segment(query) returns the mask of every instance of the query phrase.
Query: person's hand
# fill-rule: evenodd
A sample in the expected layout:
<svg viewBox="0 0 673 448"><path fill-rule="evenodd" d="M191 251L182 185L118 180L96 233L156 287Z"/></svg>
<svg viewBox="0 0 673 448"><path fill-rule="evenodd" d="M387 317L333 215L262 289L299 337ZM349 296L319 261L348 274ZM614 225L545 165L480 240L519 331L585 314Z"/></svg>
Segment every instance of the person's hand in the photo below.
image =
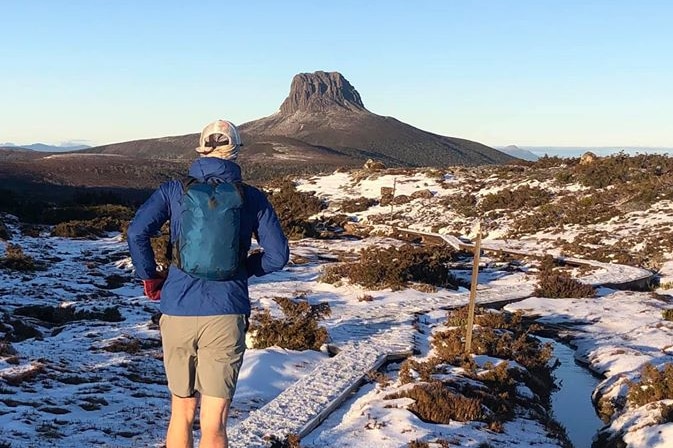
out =
<svg viewBox="0 0 673 448"><path fill-rule="evenodd" d="M164 278L155 278L153 279L143 280L144 294L151 300L156 301L160 300L161 296L161 289L165 280Z"/></svg>

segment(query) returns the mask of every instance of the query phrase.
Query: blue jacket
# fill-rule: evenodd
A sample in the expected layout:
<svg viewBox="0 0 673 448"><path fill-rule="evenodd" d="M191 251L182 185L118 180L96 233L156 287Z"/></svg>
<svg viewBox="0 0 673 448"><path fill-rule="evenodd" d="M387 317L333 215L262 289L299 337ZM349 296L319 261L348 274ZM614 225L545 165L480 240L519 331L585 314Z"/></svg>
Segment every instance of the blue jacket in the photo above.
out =
<svg viewBox="0 0 673 448"><path fill-rule="evenodd" d="M260 276L282 269L288 261L289 255L288 243L274 210L263 193L252 186L244 185L244 203L241 215L241 243L248 252L253 234L264 251L248 256L245 265L233 279L222 281L211 281L192 277L172 264L161 292L160 312L168 315L187 316L204 316L230 314L250 314L250 304L248 292L248 276ZM180 231L180 221L171 217L178 217L183 190L181 181L173 180L162 184L139 209L128 229L128 245L137 276L143 280L157 277L155 260L149 238L157 235L162 225L170 219L171 245ZM203 157L194 161L189 170L189 175L203 181L213 178L228 182L241 181L240 167L233 162L217 158Z"/></svg>

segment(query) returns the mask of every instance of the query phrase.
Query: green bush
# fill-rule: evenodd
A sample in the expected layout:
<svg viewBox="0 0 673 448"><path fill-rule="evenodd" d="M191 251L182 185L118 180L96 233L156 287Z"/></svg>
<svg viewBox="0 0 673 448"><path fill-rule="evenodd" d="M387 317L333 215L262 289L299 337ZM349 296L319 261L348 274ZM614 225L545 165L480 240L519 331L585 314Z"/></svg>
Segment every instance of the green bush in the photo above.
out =
<svg viewBox="0 0 673 448"><path fill-rule="evenodd" d="M664 175L673 171L673 159L665 155L657 154L644 154L628 155L622 152L605 157L601 157L588 164L575 164L571 170L573 180L590 187L603 188L614 185L621 188L626 185L652 183L656 180L661 185L661 179L665 179Z"/></svg>
<svg viewBox="0 0 673 448"><path fill-rule="evenodd" d="M535 169L539 169L546 170L550 168L561 168L569 166L575 165L579 162L579 158L563 158L556 156L550 156L546 155L541 157L532 163L530 166Z"/></svg>
<svg viewBox="0 0 673 448"><path fill-rule="evenodd" d="M620 211L613 205L618 199L613 191L596 192L595 191L582 197L566 196L552 203L546 203L514 220L510 236L516 236L520 234L534 233L543 230L553 228L562 228L567 225L584 225L605 222L620 214Z"/></svg>

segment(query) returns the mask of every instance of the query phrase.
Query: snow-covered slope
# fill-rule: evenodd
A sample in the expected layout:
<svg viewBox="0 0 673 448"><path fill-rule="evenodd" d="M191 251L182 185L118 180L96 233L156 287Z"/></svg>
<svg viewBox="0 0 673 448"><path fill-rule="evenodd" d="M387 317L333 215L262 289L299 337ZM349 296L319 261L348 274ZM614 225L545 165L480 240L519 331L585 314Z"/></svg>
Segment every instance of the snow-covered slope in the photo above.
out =
<svg viewBox="0 0 673 448"><path fill-rule="evenodd" d="M283 271L251 282L250 289L254 309L279 310L273 298L305 296L311 303L328 302L333 312L323 323L330 335L330 345L342 350L332 358L326 350L301 352L280 349L248 350L230 417L232 447L252 446L265 436L304 433L302 447L403 447L415 440L430 442L442 439L464 446L563 446L563 441L548 431L537 416L521 411L497 433L480 422L453 422L443 425L424 422L408 410L408 401L383 399L405 388L399 381L399 363L382 367L389 380L386 385L369 382L352 390L331 414L321 412L350 386L361 381L365 370L379 366L382 355L415 349L418 360L428 357L432 335L446 326L446 309L467 304L468 291L438 288L370 289L346 281L333 284L318 281L326 265L342 254L356 255L363 247L399 244L389 237L391 225L470 238L475 236L475 216L467 216L456 208L456 196L472 193L480 200L491 193L528 185L557 191L559 195L582 194L582 185L557 186L550 180L509 177L489 171L455 169L443 171L432 170L335 173L299 181L299 190L314 191L329 203L322 216L347 215L364 237L332 240L306 239L291 243L293 262ZM27 273L0 268L0 332L6 341L0 344L0 441L15 447L50 446L162 446L169 412L169 398L163 375L158 328L151 320L158 306L144 298L139 283L133 280L125 244L117 235L93 241L22 235L17 223L5 217L13 234L11 241L44 266L42 270ZM577 357L605 379L595 393L603 402L624 395L626 380L637 381L644 363L670 364L673 323L662 319L662 311L673 307L665 289L656 297L647 292L619 292L603 287L597 299L548 299L532 296L536 283L533 258L521 255L519 265L508 264L491 252L484 254L477 298L481 303L530 298L507 306L537 317L563 332L577 349ZM617 245L647 228L658 229L668 220L669 207L661 201L646 210L627 212L607 221L519 235L515 240L510 232L517 217L506 211L484 219L485 245L512 247L518 251L567 255L564 241L585 241L593 231L608 235ZM664 400L656 406L618 408L605 431L623 432L623 439L632 447L665 447L673 427L660 418ZM590 283L617 283L629 274L618 265L602 264L588 271L576 268L570 272ZM344 212L344 202L358 197L381 200L381 187L395 188L395 197L409 197L391 206L376 204L357 212ZM661 273L673 272L670 253L663 251ZM469 267L457 264L451 268L459 278L469 279ZM74 311L89 312L71 320Z"/></svg>

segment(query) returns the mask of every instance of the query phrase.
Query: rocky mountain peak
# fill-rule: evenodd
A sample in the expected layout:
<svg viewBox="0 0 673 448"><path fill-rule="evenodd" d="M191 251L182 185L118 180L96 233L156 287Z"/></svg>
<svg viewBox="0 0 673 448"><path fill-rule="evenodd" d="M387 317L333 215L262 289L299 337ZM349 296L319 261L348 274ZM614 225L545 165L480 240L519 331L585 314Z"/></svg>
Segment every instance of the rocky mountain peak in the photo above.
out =
<svg viewBox="0 0 673 448"><path fill-rule="evenodd" d="M330 72L318 71L313 73L301 73L294 76L291 85L290 93L280 107L281 114L289 115L298 111L320 113L337 109L343 109L351 111L362 111L366 110L359 94L355 88L339 72Z"/></svg>

